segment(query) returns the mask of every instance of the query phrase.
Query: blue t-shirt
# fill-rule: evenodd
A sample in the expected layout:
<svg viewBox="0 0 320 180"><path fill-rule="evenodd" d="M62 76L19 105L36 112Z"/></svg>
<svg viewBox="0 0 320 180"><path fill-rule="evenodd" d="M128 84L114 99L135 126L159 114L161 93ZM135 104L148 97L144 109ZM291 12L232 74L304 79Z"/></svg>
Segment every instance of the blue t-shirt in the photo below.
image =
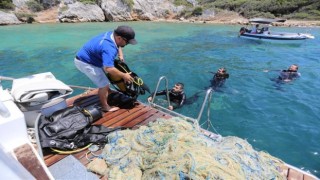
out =
<svg viewBox="0 0 320 180"><path fill-rule="evenodd" d="M118 48L112 37L113 37L113 32L111 31L99 35L95 37L94 37L90 40L78 51L77 56L80 60L89 64L91 64L98 67L114 67L114 60L116 57L118 53Z"/></svg>

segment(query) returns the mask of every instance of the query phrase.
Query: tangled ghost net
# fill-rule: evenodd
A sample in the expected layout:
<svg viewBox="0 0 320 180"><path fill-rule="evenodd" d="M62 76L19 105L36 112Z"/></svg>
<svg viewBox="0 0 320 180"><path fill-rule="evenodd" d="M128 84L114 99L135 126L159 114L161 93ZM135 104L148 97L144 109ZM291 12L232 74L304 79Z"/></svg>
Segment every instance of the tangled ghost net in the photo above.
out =
<svg viewBox="0 0 320 180"><path fill-rule="evenodd" d="M284 165L282 161L264 152L256 152L247 141L236 137L225 137L217 136L214 138L210 138L197 131L193 125L179 118L173 118L171 119L160 119L146 126L142 126L136 130L128 130L118 131L108 135L109 143L104 147L102 155L107 165L107 172L108 179L201 179L286 179L280 172L280 167Z"/></svg>

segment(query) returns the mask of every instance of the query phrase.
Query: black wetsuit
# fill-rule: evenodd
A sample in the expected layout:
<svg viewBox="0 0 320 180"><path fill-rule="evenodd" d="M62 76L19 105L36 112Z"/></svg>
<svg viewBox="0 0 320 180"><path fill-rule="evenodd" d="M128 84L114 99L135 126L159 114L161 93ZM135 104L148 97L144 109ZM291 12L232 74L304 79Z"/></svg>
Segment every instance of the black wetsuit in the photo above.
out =
<svg viewBox="0 0 320 180"><path fill-rule="evenodd" d="M296 71L286 70L282 70L278 78L278 80L284 81L282 80L292 80L297 78L300 77L300 73L299 73Z"/></svg>
<svg viewBox="0 0 320 180"><path fill-rule="evenodd" d="M211 86L215 91L215 89L220 87L223 86L223 85L225 82L228 77L229 79L229 74L221 74L215 73L212 80L209 82L211 82Z"/></svg>
<svg viewBox="0 0 320 180"><path fill-rule="evenodd" d="M211 84L211 86L207 87L205 87L205 90L208 90L206 89L211 88L216 91L219 91L218 88L223 86L227 78L229 78L229 74L228 73L224 74L221 74L215 73L213 77L214 78L210 80ZM200 96L200 94L204 92L205 91L199 91L201 92L198 92L193 95L187 99L185 104L189 105L192 104L196 101L197 101Z"/></svg>
<svg viewBox="0 0 320 180"><path fill-rule="evenodd" d="M172 105L174 110L175 109L181 107L182 107L185 102L186 98L186 96L184 92L185 91L179 92L173 92L173 89L172 89L170 90L169 91L169 98L171 102L175 103L176 104ZM163 91L158 91L156 94L156 96L161 95L166 95L167 93L167 91L165 90L161 90ZM152 93L151 98L153 95Z"/></svg>

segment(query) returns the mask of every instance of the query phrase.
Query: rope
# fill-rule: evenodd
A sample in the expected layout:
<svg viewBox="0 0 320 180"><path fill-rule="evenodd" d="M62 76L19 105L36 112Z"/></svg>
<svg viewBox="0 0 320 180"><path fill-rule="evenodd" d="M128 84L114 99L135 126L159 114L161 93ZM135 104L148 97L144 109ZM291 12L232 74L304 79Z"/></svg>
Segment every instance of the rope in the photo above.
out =
<svg viewBox="0 0 320 180"><path fill-rule="evenodd" d="M135 77L133 81L136 85L140 86L143 85L143 80L139 77ZM119 66L127 73L131 73L127 71L124 67L119 64Z"/></svg>
<svg viewBox="0 0 320 180"><path fill-rule="evenodd" d="M92 122L93 120L92 114L87 110L85 109L82 109L85 114L85 115L89 116L89 117L91 120Z"/></svg>
<svg viewBox="0 0 320 180"><path fill-rule="evenodd" d="M93 144L91 142L90 144L82 148L74 150L69 151L59 150L54 148L50 148L51 150L60 154L70 154L80 152L88 148Z"/></svg>

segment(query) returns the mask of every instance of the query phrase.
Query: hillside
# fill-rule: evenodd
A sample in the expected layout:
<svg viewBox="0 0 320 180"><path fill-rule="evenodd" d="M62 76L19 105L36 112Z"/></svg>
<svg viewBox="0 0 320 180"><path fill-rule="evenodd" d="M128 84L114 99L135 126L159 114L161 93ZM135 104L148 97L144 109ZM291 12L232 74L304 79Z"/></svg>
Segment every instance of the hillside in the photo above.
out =
<svg viewBox="0 0 320 180"><path fill-rule="evenodd" d="M155 0L151 1L129 0L78 0L79 2L71 0L14 0L15 4L10 0L1 0L0 5L0 11L14 13L21 22L37 22L41 23L64 22L120 21L134 21L138 20L161 21L178 21L216 23L241 24L247 23L249 18L257 17L274 18L280 18L287 19L286 26L320 26L320 1L316 0L289 0L264 0L266 1L250 0L164 0L160 2Z"/></svg>

